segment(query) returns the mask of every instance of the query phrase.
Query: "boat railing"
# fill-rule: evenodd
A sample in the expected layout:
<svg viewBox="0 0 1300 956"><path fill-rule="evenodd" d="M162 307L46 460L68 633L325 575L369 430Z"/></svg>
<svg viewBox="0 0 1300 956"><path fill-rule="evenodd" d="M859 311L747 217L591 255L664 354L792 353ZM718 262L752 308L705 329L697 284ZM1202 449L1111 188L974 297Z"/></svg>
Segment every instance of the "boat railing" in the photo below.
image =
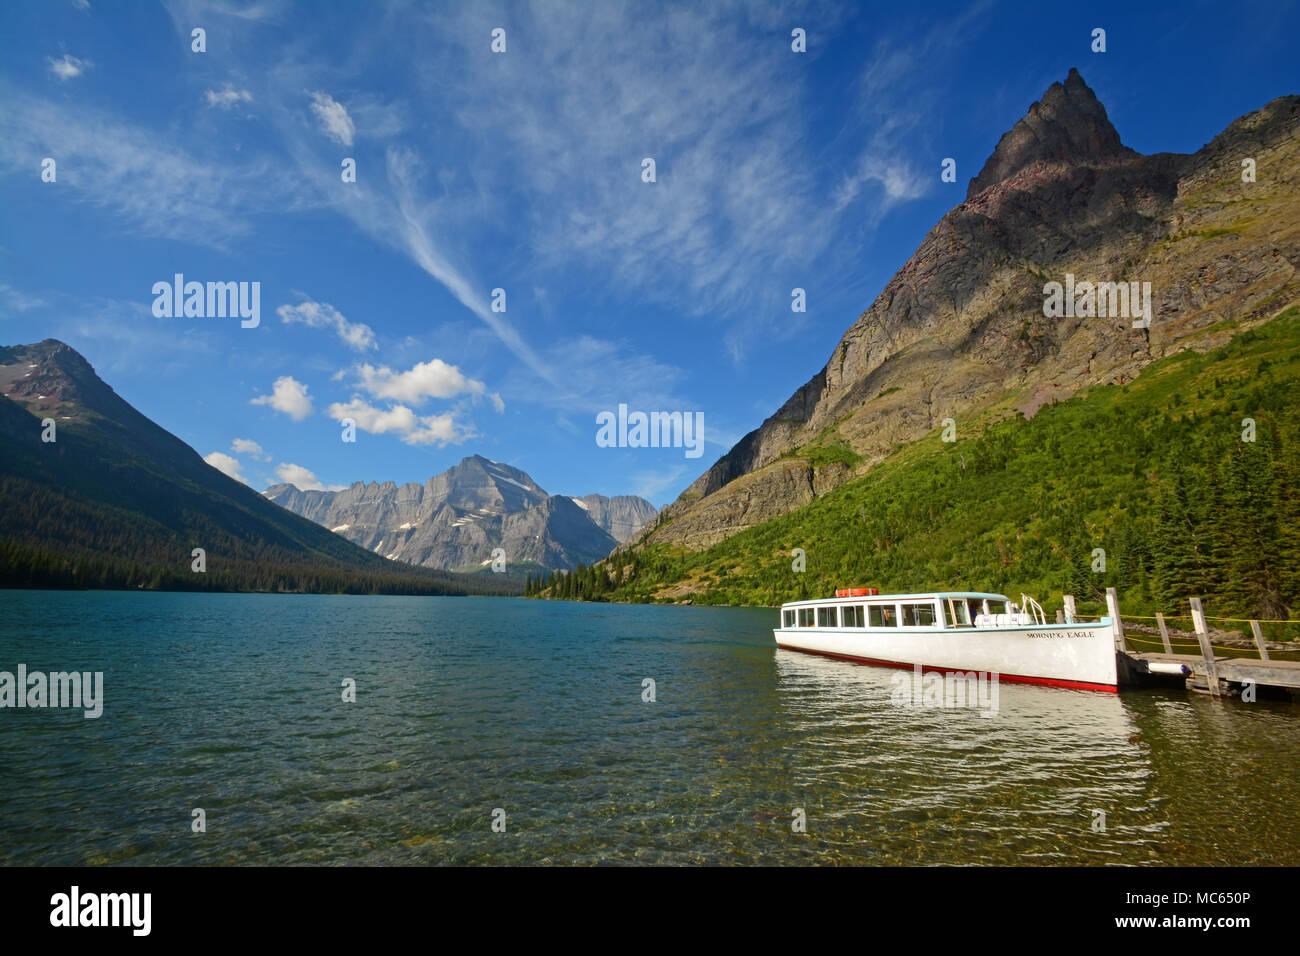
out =
<svg viewBox="0 0 1300 956"><path fill-rule="evenodd" d="M1021 595L1021 606L1024 610L1032 615L1035 623L1041 626L1046 626L1046 616L1044 611L1040 604L1033 598L1023 593Z"/></svg>

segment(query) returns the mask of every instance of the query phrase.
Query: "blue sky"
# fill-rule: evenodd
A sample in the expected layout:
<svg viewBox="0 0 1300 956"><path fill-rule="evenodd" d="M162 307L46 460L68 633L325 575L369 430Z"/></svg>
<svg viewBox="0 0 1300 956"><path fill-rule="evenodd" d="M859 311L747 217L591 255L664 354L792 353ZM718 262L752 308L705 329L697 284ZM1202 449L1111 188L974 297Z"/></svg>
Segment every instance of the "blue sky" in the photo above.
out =
<svg viewBox="0 0 1300 956"><path fill-rule="evenodd" d="M1195 151L1239 115L1300 88L1294 45L1300 22L1295 3L1048 4L470 3L11 1L0 6L0 344L59 338L81 351L126 401L259 490L283 478L308 488L377 480L422 481L475 452L520 467L551 493L636 493L664 505L823 366L836 343L978 172L999 138L1049 86L1076 65L1105 105L1125 144L1142 152ZM155 318L152 287L178 273L188 280L261 282L261 325L245 330L236 318ZM704 412L706 445L701 459L678 448L599 448L595 415L625 403L631 410ZM942 158L957 159L957 184L940 182ZM357 442L343 443L338 417L358 422ZM1092 28L1107 30L1107 52L1090 51ZM792 288L806 289L807 312L790 311ZM807 31L807 53L791 52L793 28ZM43 158L56 160L56 182L41 182ZM357 182L341 181L343 159L355 159ZM643 158L655 159L656 182L642 182ZM506 52L492 52L493 29L505 29ZM193 28L206 31L206 52L192 51ZM494 288L505 289L505 312L491 310Z"/></svg>

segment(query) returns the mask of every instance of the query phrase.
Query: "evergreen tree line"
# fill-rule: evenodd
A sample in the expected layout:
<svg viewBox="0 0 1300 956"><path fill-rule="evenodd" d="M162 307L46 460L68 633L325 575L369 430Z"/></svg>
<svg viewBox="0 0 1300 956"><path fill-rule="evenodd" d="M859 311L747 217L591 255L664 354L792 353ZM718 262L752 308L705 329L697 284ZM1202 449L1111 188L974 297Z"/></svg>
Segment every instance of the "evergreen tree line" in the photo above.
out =
<svg viewBox="0 0 1300 956"><path fill-rule="evenodd" d="M356 566L324 552L306 550L291 540L270 541L218 527L201 514L189 519L198 529L186 538L141 515L72 496L60 488L52 488L14 475L0 475L0 588L65 588L432 595L518 593L519 585L496 576L469 576L375 560L374 567ZM193 571L192 548L204 547L206 571Z"/></svg>
<svg viewBox="0 0 1300 956"><path fill-rule="evenodd" d="M546 574L528 575L525 585L525 596L567 600L606 601L615 590L610 571L605 562L589 565L580 563L571 571L553 570ZM635 558L630 567L635 568Z"/></svg>

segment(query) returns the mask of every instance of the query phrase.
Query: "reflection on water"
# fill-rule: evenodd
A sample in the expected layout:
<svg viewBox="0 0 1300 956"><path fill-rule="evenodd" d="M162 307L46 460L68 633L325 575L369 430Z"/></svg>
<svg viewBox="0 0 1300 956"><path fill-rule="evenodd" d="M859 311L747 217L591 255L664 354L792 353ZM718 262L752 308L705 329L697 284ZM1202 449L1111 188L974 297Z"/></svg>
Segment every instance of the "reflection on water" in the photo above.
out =
<svg viewBox="0 0 1300 956"><path fill-rule="evenodd" d="M1300 863L1293 784L1300 766L1300 708L1288 703L1215 702L1180 690L1106 694L1002 683L996 717L963 708L901 707L890 703L898 672L776 649L771 639L774 612L739 609L603 606L515 600L8 592L0 635L0 665L105 670L106 712L97 722L54 711L0 711L0 863L684 863ZM209 833L190 834L190 809L207 810ZM357 680L357 704L339 701L343 677ZM490 831L494 807L507 812L507 833ZM791 831L797 807L806 814L807 834ZM655 679L656 701L641 700L645 677Z"/></svg>
<svg viewBox="0 0 1300 956"><path fill-rule="evenodd" d="M927 837L888 856L923 862L1167 863L1172 864L1295 863L1300 856L1296 834L1297 802L1293 789L1300 752L1300 709L1289 703L1216 702L1181 691L1131 691L1119 695L1012 684L1001 684L999 715L989 718L965 708L908 708L889 703L897 672L779 650L776 661L783 710L809 756L800 779L809 792L829 791L849 831L895 834L926 832ZM1104 820L1105 833L1093 829Z"/></svg>

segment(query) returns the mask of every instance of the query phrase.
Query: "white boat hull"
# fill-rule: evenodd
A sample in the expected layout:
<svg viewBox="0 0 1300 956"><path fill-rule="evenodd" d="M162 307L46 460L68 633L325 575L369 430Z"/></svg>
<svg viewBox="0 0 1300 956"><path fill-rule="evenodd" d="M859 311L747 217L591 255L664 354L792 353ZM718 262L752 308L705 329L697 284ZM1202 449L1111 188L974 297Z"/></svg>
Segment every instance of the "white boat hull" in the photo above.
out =
<svg viewBox="0 0 1300 956"><path fill-rule="evenodd" d="M1117 691L1117 666L1113 632L1109 623L992 627L952 629L899 627L886 629L806 628L778 628L773 631L779 647L874 665L914 667L935 671L983 672L997 675L1000 681L1048 684L1100 691Z"/></svg>

